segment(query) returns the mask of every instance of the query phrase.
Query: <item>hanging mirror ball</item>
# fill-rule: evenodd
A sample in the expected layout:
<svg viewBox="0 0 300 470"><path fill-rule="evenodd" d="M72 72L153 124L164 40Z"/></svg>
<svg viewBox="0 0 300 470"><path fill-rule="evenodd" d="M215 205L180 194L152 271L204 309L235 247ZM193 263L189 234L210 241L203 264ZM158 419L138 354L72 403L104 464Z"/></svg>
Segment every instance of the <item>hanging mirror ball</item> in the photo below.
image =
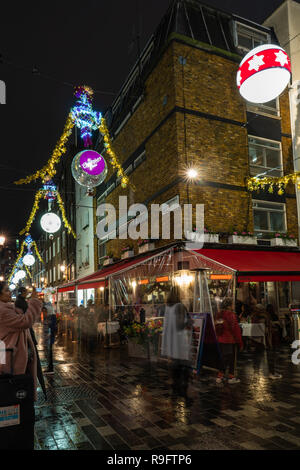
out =
<svg viewBox="0 0 300 470"><path fill-rule="evenodd" d="M79 185L84 186L90 189L100 185L105 179L107 175L108 170L107 165L105 160L98 152L91 150L85 150L78 153L73 159L71 168L73 176L75 180Z"/></svg>

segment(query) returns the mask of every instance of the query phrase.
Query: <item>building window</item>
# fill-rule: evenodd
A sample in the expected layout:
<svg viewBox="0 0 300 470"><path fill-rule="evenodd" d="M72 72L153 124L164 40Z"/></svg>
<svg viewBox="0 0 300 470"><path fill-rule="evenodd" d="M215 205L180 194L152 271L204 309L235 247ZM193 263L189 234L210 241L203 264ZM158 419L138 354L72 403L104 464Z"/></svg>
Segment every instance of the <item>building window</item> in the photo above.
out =
<svg viewBox="0 0 300 470"><path fill-rule="evenodd" d="M60 249L60 237L58 237L57 240L57 252L59 255Z"/></svg>
<svg viewBox="0 0 300 470"><path fill-rule="evenodd" d="M282 176L283 172L282 162L281 143L279 142L263 139L256 137L248 136L249 149L250 169L250 174L253 176L262 175L273 176L277 177Z"/></svg>
<svg viewBox="0 0 300 470"><path fill-rule="evenodd" d="M285 204L276 203L265 201L261 201L253 200L254 229L258 236L261 238L266 234L274 232L285 233L286 231L286 223Z"/></svg>
<svg viewBox="0 0 300 470"><path fill-rule="evenodd" d="M88 264L89 264L89 245L86 245L85 250L85 263Z"/></svg>
<svg viewBox="0 0 300 470"><path fill-rule="evenodd" d="M247 52L258 46L265 44L270 43L270 35L266 32L245 25L238 22L235 23L235 46L243 52Z"/></svg>
<svg viewBox="0 0 300 470"><path fill-rule="evenodd" d="M102 264L103 261L105 256L106 256L106 240L103 244L103 242L99 242L98 247L98 258L99 264Z"/></svg>
<svg viewBox="0 0 300 470"><path fill-rule="evenodd" d="M82 267L82 250L79 250L79 267Z"/></svg>
<svg viewBox="0 0 300 470"><path fill-rule="evenodd" d="M54 240L53 243L53 248L52 246L53 250L53 259L55 257L56 253L56 244Z"/></svg>
<svg viewBox="0 0 300 470"><path fill-rule="evenodd" d="M256 104L248 102L247 103L247 110L254 113L259 114L274 116L279 116L280 114L280 110L279 99L277 98L269 102L262 104Z"/></svg>
<svg viewBox="0 0 300 470"><path fill-rule="evenodd" d="M53 267L53 282L57 281L56 280L56 267Z"/></svg>
<svg viewBox="0 0 300 470"><path fill-rule="evenodd" d="M49 247L49 262L52 258L51 253L51 247Z"/></svg>
<svg viewBox="0 0 300 470"><path fill-rule="evenodd" d="M46 250L46 264L48 261L48 250Z"/></svg>
<svg viewBox="0 0 300 470"><path fill-rule="evenodd" d="M66 233L67 232L63 231L62 236L62 243L63 247L65 247L66 241Z"/></svg>

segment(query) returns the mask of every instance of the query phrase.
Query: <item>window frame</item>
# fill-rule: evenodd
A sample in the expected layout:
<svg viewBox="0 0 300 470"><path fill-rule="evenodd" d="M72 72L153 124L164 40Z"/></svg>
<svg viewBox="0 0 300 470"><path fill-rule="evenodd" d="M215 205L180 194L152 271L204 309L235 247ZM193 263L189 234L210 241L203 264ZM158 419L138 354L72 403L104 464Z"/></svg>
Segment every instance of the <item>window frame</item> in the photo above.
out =
<svg viewBox="0 0 300 470"><path fill-rule="evenodd" d="M267 215L268 226L268 230L261 229L257 230L254 225L254 233L260 233L268 235L275 232L271 229L270 212L274 212L281 213L283 214L283 218L285 229L279 233L287 233L287 224L286 205L285 203L281 203L270 201L254 199L252 200L253 222L254 220L254 210L258 211L265 212L269 215ZM258 203L265 204L269 204L275 206L282 206L284 210L277 210L275 209L255 207L254 205Z"/></svg>
<svg viewBox="0 0 300 470"><path fill-rule="evenodd" d="M244 53L247 53L253 49L253 48L258 47L253 44L254 40L254 36L251 36L251 32L260 34L266 36L266 40L265 44L270 44L271 40L271 35L267 31L263 31L259 29L245 24L235 19L234 24L234 41L236 48L240 51ZM238 35L239 37L238 27L240 26L244 28L249 31L249 35L252 41L252 47L249 49L244 46L240 45L239 44Z"/></svg>
<svg viewBox="0 0 300 470"><path fill-rule="evenodd" d="M249 138L250 138L262 141L271 142L279 145L279 152L280 158L281 170L276 170L281 172L280 176L283 176L283 162L282 145L281 141L278 141L248 134L248 145L249 167L249 172L250 176L258 176L256 175L251 173L251 167L261 168L261 173L263 173L267 171L267 170L271 170L273 169L267 166L261 167L259 165L255 165L251 164L250 159L250 147L251 143L249 142ZM262 147L265 148L269 148L273 150L274 150L274 147L269 147L265 145L262 145L258 143L259 144L254 144L252 145L257 145ZM269 177L270 175L270 171L268 171ZM266 158L266 155L264 155L264 158ZM274 168L273 168L274 171L276 169Z"/></svg>

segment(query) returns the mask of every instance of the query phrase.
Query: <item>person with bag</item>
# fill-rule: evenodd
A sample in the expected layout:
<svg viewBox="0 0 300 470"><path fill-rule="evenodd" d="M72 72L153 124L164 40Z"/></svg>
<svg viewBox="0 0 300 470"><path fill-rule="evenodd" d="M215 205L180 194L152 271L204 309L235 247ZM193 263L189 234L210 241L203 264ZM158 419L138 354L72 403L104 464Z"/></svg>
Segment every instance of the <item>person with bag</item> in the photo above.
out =
<svg viewBox="0 0 300 470"><path fill-rule="evenodd" d="M42 307L42 303L39 299L35 289L33 288L31 297L28 302L28 307L25 313L20 309L14 306L11 300L11 293L8 286L5 282L0 282L0 339L5 345L5 349L13 349L13 370L15 375L22 375L28 373L33 377L35 396L35 401L37 398L37 360L35 347L29 330L38 319L40 315ZM6 374L10 372L10 366L8 362L5 364L0 364L0 374Z"/></svg>
<svg viewBox="0 0 300 470"><path fill-rule="evenodd" d="M235 384L241 381L235 377L235 365L236 345L239 345L240 352L243 348L243 344L240 326L238 323L237 317L233 310L233 302L231 298L225 298L221 305L221 312L216 316L215 325L216 333L221 352L222 360L222 366L218 374L216 381L217 385L223 382L227 368L229 369L228 380L228 384Z"/></svg>
<svg viewBox="0 0 300 470"><path fill-rule="evenodd" d="M162 339L162 356L168 357L171 361L173 384L173 393L188 399L187 392L189 382L190 374L191 344L191 335L192 323L189 317L185 306L181 303L178 288L173 287L170 292L167 299L167 303L165 311L163 332Z"/></svg>

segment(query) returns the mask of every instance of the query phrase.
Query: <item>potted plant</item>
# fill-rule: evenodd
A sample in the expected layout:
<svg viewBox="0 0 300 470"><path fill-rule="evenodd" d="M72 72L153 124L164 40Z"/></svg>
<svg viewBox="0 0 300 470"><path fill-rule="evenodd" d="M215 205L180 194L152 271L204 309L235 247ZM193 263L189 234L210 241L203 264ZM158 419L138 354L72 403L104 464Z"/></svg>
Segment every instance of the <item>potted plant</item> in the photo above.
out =
<svg viewBox="0 0 300 470"><path fill-rule="evenodd" d="M257 245L257 238L252 232L248 231L243 231L233 230L228 239L228 243L233 244L242 244L253 245L251 244Z"/></svg>
<svg viewBox="0 0 300 470"><path fill-rule="evenodd" d="M134 252L132 244L127 246L121 249L122 256L121 254L121 259L126 259L134 256Z"/></svg>
<svg viewBox="0 0 300 470"><path fill-rule="evenodd" d="M105 266L113 263L114 262L113 255L112 253L108 253L107 256L104 257L103 266Z"/></svg>
<svg viewBox="0 0 300 470"><path fill-rule="evenodd" d="M219 243L219 233L211 230L205 227L204 232L198 231L197 231L196 227L194 227L192 232L188 232L186 238L194 242L203 243Z"/></svg>
<svg viewBox="0 0 300 470"><path fill-rule="evenodd" d="M158 353L159 337L162 330L162 321L151 321L144 324L134 323L125 328L124 331L128 339L128 352L129 356L136 357L144 358L149 360L157 358Z"/></svg>
<svg viewBox="0 0 300 470"><path fill-rule="evenodd" d="M140 239L138 242L138 244L139 254L147 252L153 250L155 247L155 242L150 239L149 240L145 239L146 240Z"/></svg>
<svg viewBox="0 0 300 470"><path fill-rule="evenodd" d="M274 233L271 239L271 246L283 246L296 247L297 245L297 239L294 235L285 233L281 233L277 232L275 233Z"/></svg>

